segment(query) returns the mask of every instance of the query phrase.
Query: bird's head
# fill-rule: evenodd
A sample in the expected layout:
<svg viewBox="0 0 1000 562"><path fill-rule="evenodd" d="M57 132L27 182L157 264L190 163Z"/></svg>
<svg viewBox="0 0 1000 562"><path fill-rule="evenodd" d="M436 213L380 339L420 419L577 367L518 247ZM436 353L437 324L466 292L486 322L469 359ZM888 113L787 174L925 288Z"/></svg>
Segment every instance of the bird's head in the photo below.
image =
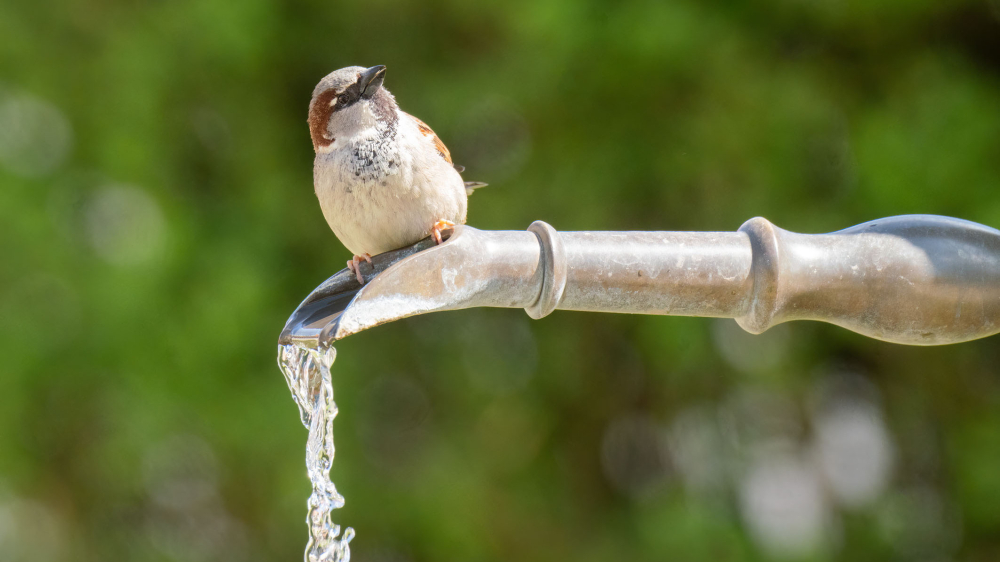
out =
<svg viewBox="0 0 1000 562"><path fill-rule="evenodd" d="M314 148L318 153L332 146L337 139L349 139L368 130L374 130L382 133L393 128L397 119L395 99L382 85L386 70L385 66L380 65L367 68L357 66L343 68L330 73L319 82L314 90L309 108L308 122Z"/></svg>

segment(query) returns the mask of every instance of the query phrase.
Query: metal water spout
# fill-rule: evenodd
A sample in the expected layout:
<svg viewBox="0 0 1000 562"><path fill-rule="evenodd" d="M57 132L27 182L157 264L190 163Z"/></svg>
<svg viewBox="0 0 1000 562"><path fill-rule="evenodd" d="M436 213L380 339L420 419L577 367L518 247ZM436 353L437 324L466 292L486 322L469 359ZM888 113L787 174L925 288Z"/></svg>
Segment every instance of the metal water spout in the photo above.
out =
<svg viewBox="0 0 1000 562"><path fill-rule="evenodd" d="M757 334L778 323L794 320L816 320L832 323L876 339L909 345L936 345L962 342L1000 333L1000 231L973 222L932 215L909 215L876 220L830 234L800 234L780 229L761 217L748 220L737 232L558 232L543 221L534 222L527 231L484 231L462 225L440 246L426 239L410 247L376 256L372 267L362 266L366 283L362 288L345 268L315 289L292 314L281 334L279 342L317 347L387 322L423 313L477 307L524 308L532 318L542 318L556 309L588 311L734 318L745 330Z"/></svg>

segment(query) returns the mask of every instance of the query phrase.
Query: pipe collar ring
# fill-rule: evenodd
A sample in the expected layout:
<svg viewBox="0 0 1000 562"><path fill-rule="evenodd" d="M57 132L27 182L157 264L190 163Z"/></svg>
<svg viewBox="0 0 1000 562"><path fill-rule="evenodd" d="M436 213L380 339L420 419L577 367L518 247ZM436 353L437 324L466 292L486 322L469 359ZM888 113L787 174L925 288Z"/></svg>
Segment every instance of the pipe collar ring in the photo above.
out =
<svg viewBox="0 0 1000 562"><path fill-rule="evenodd" d="M533 320L543 318L555 310L562 299L567 279L567 268L565 250L559 233L550 225L542 221L535 221L526 229L535 234L539 240L540 248L540 266L542 270L542 284L538 297L532 305L524 309Z"/></svg>

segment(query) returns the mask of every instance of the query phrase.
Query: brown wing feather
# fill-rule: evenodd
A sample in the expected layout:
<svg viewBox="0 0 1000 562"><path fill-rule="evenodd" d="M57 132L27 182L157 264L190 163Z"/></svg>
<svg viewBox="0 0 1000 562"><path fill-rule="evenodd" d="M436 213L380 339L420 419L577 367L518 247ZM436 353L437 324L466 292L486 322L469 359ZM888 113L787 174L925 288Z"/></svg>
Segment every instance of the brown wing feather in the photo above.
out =
<svg viewBox="0 0 1000 562"><path fill-rule="evenodd" d="M421 133L425 136L431 138L434 145L437 150L448 163L453 163L450 152L444 144L431 128L422 121L414 116L406 114L409 118L413 119Z"/></svg>

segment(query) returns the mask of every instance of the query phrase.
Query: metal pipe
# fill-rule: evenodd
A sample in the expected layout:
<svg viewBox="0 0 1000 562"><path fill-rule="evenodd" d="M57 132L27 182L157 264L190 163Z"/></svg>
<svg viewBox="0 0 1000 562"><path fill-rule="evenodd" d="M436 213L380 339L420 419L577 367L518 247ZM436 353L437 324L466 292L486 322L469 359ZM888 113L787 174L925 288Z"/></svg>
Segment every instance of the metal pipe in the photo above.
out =
<svg viewBox="0 0 1000 562"><path fill-rule="evenodd" d="M566 232L562 237L570 270L564 294L558 308L568 310L715 317L736 317L742 313L752 264L750 242L745 234L736 232Z"/></svg>
<svg viewBox="0 0 1000 562"><path fill-rule="evenodd" d="M1000 332L1000 231L964 220L928 215L910 215L877 220L829 234L798 234L780 229L761 217L749 220L736 232L556 232L551 226L537 221L526 231L482 231L462 225L440 246L424 240L411 247L377 256L362 288L347 269L337 273L309 295L292 315L281 335L280 342L320 346L385 322L427 312L482 306L524 308L534 318L542 318L554 309L735 318L744 329L757 334L780 322L805 319L829 322L880 340L913 345L937 345L971 340Z"/></svg>

